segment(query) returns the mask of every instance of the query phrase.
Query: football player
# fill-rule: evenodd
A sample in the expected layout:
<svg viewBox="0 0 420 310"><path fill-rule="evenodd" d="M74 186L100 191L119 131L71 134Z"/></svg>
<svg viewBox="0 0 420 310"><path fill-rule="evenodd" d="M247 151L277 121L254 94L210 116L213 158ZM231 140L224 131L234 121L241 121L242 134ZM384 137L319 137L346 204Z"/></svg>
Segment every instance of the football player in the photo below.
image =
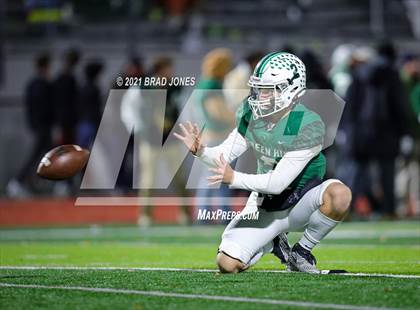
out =
<svg viewBox="0 0 420 310"><path fill-rule="evenodd" d="M260 60L249 80L250 93L236 113L236 127L223 143L215 147L205 147L201 141L198 125L190 122L180 124L181 134L175 134L193 154L211 166L210 170L215 174L207 178L210 184L227 183L230 187L252 191L242 213L243 217L237 217L230 222L223 233L217 256L217 263L220 271L224 273L234 273L244 271L254 264L266 253L273 253L287 266L288 270L315 273L321 272L316 268L316 261L311 251L346 215L351 199L351 190L338 179L323 180L326 168L326 159L322 153L325 131L325 126L320 116L307 108L299 101L306 89L305 66L297 56L289 53L275 52L267 55ZM252 147L257 159L258 169L257 174L245 174L232 169L230 163L248 149ZM286 233L292 231L304 231L302 238L290 249ZM259 212L258 221L244 215Z"/></svg>

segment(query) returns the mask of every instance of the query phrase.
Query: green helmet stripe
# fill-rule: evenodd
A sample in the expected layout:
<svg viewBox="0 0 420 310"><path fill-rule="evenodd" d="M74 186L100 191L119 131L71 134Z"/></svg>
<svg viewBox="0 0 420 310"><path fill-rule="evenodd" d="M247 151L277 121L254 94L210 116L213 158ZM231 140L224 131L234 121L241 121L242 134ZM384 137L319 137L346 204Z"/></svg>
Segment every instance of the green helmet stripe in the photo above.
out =
<svg viewBox="0 0 420 310"><path fill-rule="evenodd" d="M263 58L260 66L259 66L257 71L256 74L260 78L263 72L263 69L270 60L276 56L282 53L283 52L273 52L267 55Z"/></svg>
<svg viewBox="0 0 420 310"><path fill-rule="evenodd" d="M261 64L257 69L255 73L256 77L257 75L259 78L262 73L262 69L265 65L265 64L270 57L275 55L276 53L277 55L277 52L273 52L268 54L260 61L261 63Z"/></svg>

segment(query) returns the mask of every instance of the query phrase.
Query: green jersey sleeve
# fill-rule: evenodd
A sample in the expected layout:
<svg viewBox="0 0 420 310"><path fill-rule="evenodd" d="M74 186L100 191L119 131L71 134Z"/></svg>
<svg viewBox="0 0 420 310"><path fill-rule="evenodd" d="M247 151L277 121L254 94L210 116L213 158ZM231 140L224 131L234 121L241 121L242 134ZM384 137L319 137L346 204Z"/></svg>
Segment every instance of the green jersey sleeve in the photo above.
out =
<svg viewBox="0 0 420 310"><path fill-rule="evenodd" d="M294 151L312 148L316 146L323 145L324 141L325 133L325 125L322 120L317 114L313 113L309 113L309 115L305 115L303 119L300 127L290 146L290 151Z"/></svg>
<svg viewBox="0 0 420 310"><path fill-rule="evenodd" d="M246 98L239 107L236 112L236 126L239 133L244 137L245 137L246 132L250 122L252 116L252 112L249 106Z"/></svg>

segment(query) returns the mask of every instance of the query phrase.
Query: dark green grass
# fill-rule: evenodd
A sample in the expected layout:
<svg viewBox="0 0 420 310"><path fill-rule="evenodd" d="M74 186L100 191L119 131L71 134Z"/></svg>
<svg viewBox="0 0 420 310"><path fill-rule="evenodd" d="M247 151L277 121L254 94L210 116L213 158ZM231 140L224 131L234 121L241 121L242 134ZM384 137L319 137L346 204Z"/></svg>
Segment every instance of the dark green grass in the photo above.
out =
<svg viewBox="0 0 420 310"><path fill-rule="evenodd" d="M319 276L299 274L277 274L254 271L235 275L222 275L215 273L175 272L161 271L92 271L67 270L63 271L53 270L2 270L1 282L25 284L35 284L54 286L75 286L130 289L139 290L199 294L233 296L327 303L354 305L382 306L404 308L416 308L420 303L419 287L420 281L415 279L368 278L337 276ZM109 294L89 292L70 292L57 290L2 288L0 293L2 305L30 307L38 305L44 307L54 307L55 302L48 305L48 300L60 300L59 306L71 307L75 305L74 295L81 302L99 307L104 304L108 307L125 305L130 306L138 303L145 308L171 304L183 308L186 302L192 307L201 307L212 304L222 307L233 307L232 302L211 302L200 300L195 301L163 297L123 296L119 294ZM249 303L236 303L235 307L244 306L250 307Z"/></svg>
<svg viewBox="0 0 420 310"><path fill-rule="evenodd" d="M215 272L205 273L182 271L76 270L22 270L0 269L0 283L95 287L216 295L354 305L420 309L420 279L410 278L406 279L378 277L318 276L301 274L267 273L260 270L280 270L284 268L273 255L266 255L252 270L236 275L221 275ZM105 227L94 226L77 228L24 229L0 229L0 266L7 266L152 267L172 268L215 269L215 255L223 228L206 226L194 227L155 227L145 230L134 227ZM319 262L319 267L325 269L339 268L354 272L420 275L420 228L418 222L398 223L344 223L313 251ZM0 287L0 309L37 308L78 308L82 309L119 308L147 309L176 308L188 309L209 308L231 309L236 308L274 308L278 306L238 302L201 300L90 292ZM299 234L292 234L290 240L297 241Z"/></svg>

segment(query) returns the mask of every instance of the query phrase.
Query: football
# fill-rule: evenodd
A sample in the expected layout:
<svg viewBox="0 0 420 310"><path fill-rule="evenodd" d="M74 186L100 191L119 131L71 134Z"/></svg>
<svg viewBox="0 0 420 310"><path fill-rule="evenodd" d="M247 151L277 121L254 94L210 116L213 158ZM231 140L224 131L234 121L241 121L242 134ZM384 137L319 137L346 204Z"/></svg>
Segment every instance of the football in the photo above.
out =
<svg viewBox="0 0 420 310"><path fill-rule="evenodd" d="M40 177L51 180L61 180L72 177L83 169L87 163L90 153L88 150L84 149L77 145L62 145L53 149L43 156L37 168L37 173Z"/></svg>

